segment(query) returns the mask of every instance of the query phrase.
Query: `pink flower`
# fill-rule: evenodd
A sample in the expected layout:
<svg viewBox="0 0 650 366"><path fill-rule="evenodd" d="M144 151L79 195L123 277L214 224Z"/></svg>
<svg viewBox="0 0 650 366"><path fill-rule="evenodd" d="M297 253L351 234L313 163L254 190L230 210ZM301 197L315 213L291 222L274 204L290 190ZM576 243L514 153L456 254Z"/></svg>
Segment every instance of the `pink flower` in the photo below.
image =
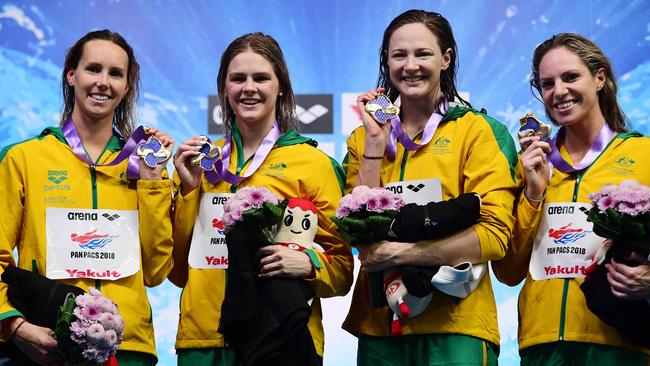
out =
<svg viewBox="0 0 650 366"><path fill-rule="evenodd" d="M96 344L100 344L105 333L105 330L100 323L94 323L89 326L86 332L86 335L89 343Z"/></svg>
<svg viewBox="0 0 650 366"><path fill-rule="evenodd" d="M605 213L606 209L610 208L614 208L615 204L611 196L604 196L603 197L599 199L596 203L596 204L598 208L601 213Z"/></svg>
<svg viewBox="0 0 650 366"><path fill-rule="evenodd" d="M82 317L87 320L95 321L98 320L102 313L102 309L98 304L94 303L89 303L88 305L82 308L81 313Z"/></svg>
<svg viewBox="0 0 650 366"><path fill-rule="evenodd" d="M106 330L101 342L102 346L107 347L113 347L117 342L118 341L118 337L114 329L108 329L110 330Z"/></svg>
<svg viewBox="0 0 650 366"><path fill-rule="evenodd" d="M79 320L75 320L77 321L72 322L70 328L71 332L80 337L84 336L86 333L88 326L83 323L83 322Z"/></svg>
<svg viewBox="0 0 650 366"><path fill-rule="evenodd" d="M108 313L112 313L115 309L115 305L112 301L107 298L103 296L101 296L96 299L97 306L98 304L100 308L101 308L103 312Z"/></svg>
<svg viewBox="0 0 650 366"><path fill-rule="evenodd" d="M75 300L75 304L82 307L87 305L88 303L92 301L92 297L91 295L86 293L86 294L81 295L76 297Z"/></svg>
<svg viewBox="0 0 650 366"><path fill-rule="evenodd" d="M98 320L98 321L104 328L105 329L115 329L115 323L114 316L112 313L106 312L101 314Z"/></svg>
<svg viewBox="0 0 650 366"><path fill-rule="evenodd" d="M120 315L114 315L115 328L114 329L118 335L121 335L123 332L125 326L125 322L122 316Z"/></svg>
<svg viewBox="0 0 650 366"><path fill-rule="evenodd" d="M351 210L346 207L340 206L341 207L337 208L335 216L340 219L345 217L349 216Z"/></svg>

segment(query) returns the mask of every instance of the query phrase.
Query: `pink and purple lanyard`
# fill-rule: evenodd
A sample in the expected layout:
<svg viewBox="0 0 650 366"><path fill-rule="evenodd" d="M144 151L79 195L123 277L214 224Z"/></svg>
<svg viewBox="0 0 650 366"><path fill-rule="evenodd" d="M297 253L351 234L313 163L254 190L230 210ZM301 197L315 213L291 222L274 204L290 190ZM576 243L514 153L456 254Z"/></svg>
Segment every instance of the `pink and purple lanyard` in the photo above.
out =
<svg viewBox="0 0 650 366"><path fill-rule="evenodd" d="M590 149L580 162L574 165L569 164L562 156L557 146L557 142L563 140L565 133L565 128L561 127L556 134L550 141L551 152L548 156L550 164L561 172L568 173L578 172L583 170L590 166L604 150L608 144L616 134L609 126L607 123L604 123L597 136L590 147Z"/></svg>
<svg viewBox="0 0 650 366"><path fill-rule="evenodd" d="M238 184L254 174L269 154L273 147L280 137L282 133L280 129L279 124L275 121L271 129L265 137L254 155L250 165L245 174L240 176L233 173L228 170L229 163L232 150L232 133L229 131L225 139L225 143L222 149L222 158L217 160L214 165L214 169L205 172L206 179L213 185L223 180L231 184Z"/></svg>
<svg viewBox="0 0 650 366"><path fill-rule="evenodd" d="M138 145L146 141L148 135L145 131L145 127L141 126L137 127L129 138L116 158L108 164L97 164L91 161L86 153L73 121L71 117L63 124L62 131L64 136L75 155L82 161L92 167L111 166L115 166L128 158L127 171L127 179L139 179L139 162L140 158L134 153Z"/></svg>
<svg viewBox="0 0 650 366"><path fill-rule="evenodd" d="M411 140L403 129L401 120L399 116L395 118L391 121L391 129L388 141L385 150L385 154L390 160L394 160L397 152L397 142L401 143L407 151L413 151L417 150L428 144L432 139L439 125L448 109L448 102L446 98L440 106L440 110L433 112L423 130L420 143L416 143L412 140Z"/></svg>

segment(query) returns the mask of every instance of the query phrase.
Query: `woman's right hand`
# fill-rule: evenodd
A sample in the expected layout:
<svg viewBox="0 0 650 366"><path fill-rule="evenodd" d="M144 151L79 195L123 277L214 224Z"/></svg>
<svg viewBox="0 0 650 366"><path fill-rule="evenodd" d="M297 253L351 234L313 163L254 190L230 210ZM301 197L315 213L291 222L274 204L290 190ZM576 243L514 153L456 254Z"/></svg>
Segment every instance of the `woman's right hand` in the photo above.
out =
<svg viewBox="0 0 650 366"><path fill-rule="evenodd" d="M379 156L383 155L387 143L391 125L390 123L380 124L366 111L365 104L369 101L384 93L384 88L379 88L377 89L373 89L361 94L357 98L357 104L366 133L366 140L364 153L371 156Z"/></svg>
<svg viewBox="0 0 650 366"><path fill-rule="evenodd" d="M204 143L208 141L205 136L198 135L192 137L189 139L182 142L178 148L174 157L173 162L181 181L181 194L186 195L200 186L203 172L200 167L191 163L191 160L200 154L199 150Z"/></svg>
<svg viewBox="0 0 650 366"><path fill-rule="evenodd" d="M13 343L26 355L33 361L41 365L54 365L63 364L63 359L56 353L57 342L53 337L54 332L48 328L37 326L26 321L21 325L24 320L21 318L17 318L10 326L12 330L19 326L12 338Z"/></svg>
<svg viewBox="0 0 650 366"><path fill-rule="evenodd" d="M543 198L547 186L550 178L550 169L548 164L547 155L551 152L551 148L548 142L540 141L539 135L520 138L520 146L526 146L524 151L520 156L520 160L524 169L526 186L524 194L531 201L535 201L540 202Z"/></svg>

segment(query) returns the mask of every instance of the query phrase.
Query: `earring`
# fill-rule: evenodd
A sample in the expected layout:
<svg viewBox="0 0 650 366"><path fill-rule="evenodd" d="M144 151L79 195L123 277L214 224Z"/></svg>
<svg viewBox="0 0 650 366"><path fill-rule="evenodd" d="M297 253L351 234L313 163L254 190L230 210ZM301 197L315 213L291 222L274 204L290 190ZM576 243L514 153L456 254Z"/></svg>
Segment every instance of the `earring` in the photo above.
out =
<svg viewBox="0 0 650 366"><path fill-rule="evenodd" d="M279 92L278 96L281 96L279 97L283 96L283 92Z"/></svg>

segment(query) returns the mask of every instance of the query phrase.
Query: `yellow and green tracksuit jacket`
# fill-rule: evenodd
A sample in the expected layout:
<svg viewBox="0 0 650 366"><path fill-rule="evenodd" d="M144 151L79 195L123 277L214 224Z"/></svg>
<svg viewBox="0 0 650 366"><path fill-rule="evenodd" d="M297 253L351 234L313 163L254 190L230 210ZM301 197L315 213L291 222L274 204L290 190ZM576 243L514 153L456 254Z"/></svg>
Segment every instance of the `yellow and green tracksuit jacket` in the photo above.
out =
<svg viewBox="0 0 650 366"><path fill-rule="evenodd" d="M315 241L324 248L329 258L319 251L315 251L324 267L314 269L315 277L307 281L312 285L316 296L312 304L312 313L308 324L318 355L323 355L324 339L320 298L345 295L351 287L353 263L350 249L335 231L335 226L331 220L342 194L343 172L337 163L315 147L315 141L302 137L293 130L282 135L257 171L239 185L231 185L223 180L212 186L204 177L201 186L185 196L177 193L174 213L175 267L169 279L178 286L184 287L180 304L181 308L176 344L176 349L224 347L224 338L218 331L221 304L224 298L226 269L196 269L188 266L187 262L194 224L198 213L201 194L205 192L223 193L232 192L243 186L263 186L282 197L295 197L311 200L319 210L318 219L319 225ZM234 127L232 151L229 170L244 173L252 160L244 161L241 137ZM216 145L223 145L222 139ZM179 182L176 175L174 181Z"/></svg>
<svg viewBox="0 0 650 366"><path fill-rule="evenodd" d="M47 207L95 209L138 210L140 225L148 229L140 231L141 262L140 270L132 276L113 281L106 280L74 279L61 281L85 289L96 287L117 304L126 324L123 341L119 349L156 355L152 317L145 286L152 287L163 282L173 266L172 255L173 244L170 213L173 187L171 180L131 182L126 179L126 161L111 167L91 167L77 158L67 143L59 128L47 128L38 137L4 148L0 153L0 240L0 266L14 265L13 250L18 250L18 266L44 275L46 267L46 247L45 212ZM118 155L124 145L124 141L113 135L98 161L98 165L109 163ZM0 283L0 320L22 315L8 302L6 284Z"/></svg>
<svg viewBox="0 0 650 366"><path fill-rule="evenodd" d="M440 178L442 187L442 200L456 197L463 193L476 192L481 196L482 206L479 220L473 227L480 241L482 262L499 259L505 255L514 222L512 211L516 187L514 172L517 157L512 137L504 126L487 115L458 105L449 109L428 145L413 152L406 151L399 143L395 160L383 159L380 176L382 186L391 182L435 178ZM464 299L458 299L436 291L428 308L420 315L402 322L404 335L417 334L453 333L471 335L499 345L496 306L489 275L485 275L473 294ZM369 306L368 283L365 271L362 267L355 288L350 311L342 327L351 333L375 336L389 336L392 311L387 307L374 309ZM346 191L350 191L354 186L358 173L365 140L365 130L361 127L354 130L348 140L348 153L344 166L347 171Z"/></svg>
<svg viewBox="0 0 650 366"><path fill-rule="evenodd" d="M575 341L609 345L649 353L647 349L639 347L627 341L613 328L605 324L587 308L584 296L579 286L585 280L580 278L533 280L528 269L534 240L542 215L543 203L576 202L590 202L588 195L598 191L606 184L618 184L622 181L633 179L650 186L650 139L635 132L618 134L610 143L599 157L584 171L578 174L569 174L553 169L551 178L546 190L546 197L538 209L534 209L521 193L515 209L517 219L513 238L506 257L501 261L492 263L495 274L500 281L512 286L526 280L519 296L519 348L521 349L540 344L559 341ZM519 180L523 180L523 167L519 164L516 172ZM566 150L561 147L560 151L566 160L570 162Z"/></svg>

